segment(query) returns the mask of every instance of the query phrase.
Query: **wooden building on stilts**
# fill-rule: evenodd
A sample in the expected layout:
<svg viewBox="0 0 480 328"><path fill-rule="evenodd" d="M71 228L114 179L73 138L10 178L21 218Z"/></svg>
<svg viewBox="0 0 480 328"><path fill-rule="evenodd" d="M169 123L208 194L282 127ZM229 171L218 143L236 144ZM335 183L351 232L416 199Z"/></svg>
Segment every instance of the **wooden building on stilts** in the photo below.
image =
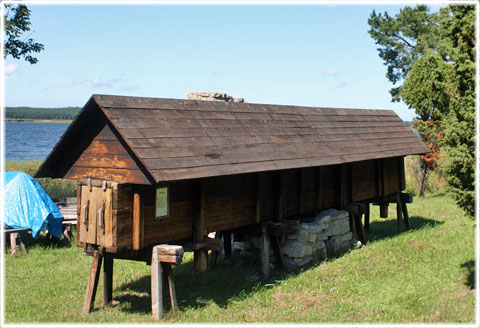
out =
<svg viewBox="0 0 480 328"><path fill-rule="evenodd" d="M368 225L368 204L377 203L384 218L389 201L397 204L399 229L402 229L402 213L408 229L408 216L405 204L412 199L401 191L405 190L404 155L425 154L429 150L402 120L392 111L269 105L261 104L97 95L93 95L86 104L38 171L36 177L68 178L78 180L77 241L86 253L94 256L85 312L91 308L99 272L96 268L104 259L105 303L111 302L113 258L121 258L151 261L153 247L160 244L180 245L195 251L194 261L196 270L206 270L208 261L208 250L219 250L219 240L207 238L210 232L222 232L227 249L231 232L247 227L268 230L292 219L312 214L327 208L346 209L351 213L350 229L365 243L364 226L359 217L366 215L365 225ZM181 253L176 248L170 256Z"/></svg>

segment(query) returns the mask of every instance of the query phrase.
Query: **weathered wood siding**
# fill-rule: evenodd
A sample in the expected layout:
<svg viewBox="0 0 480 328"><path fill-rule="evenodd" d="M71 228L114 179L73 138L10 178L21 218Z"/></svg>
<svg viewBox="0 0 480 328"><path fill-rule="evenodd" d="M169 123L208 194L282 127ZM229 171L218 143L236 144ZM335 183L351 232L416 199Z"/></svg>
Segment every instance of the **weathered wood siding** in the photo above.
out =
<svg viewBox="0 0 480 328"><path fill-rule="evenodd" d="M89 177L115 181L119 183L129 183L150 184L145 175L139 168L137 164L125 147L114 133L109 124L104 120L104 126L66 173L65 178L80 179L85 177Z"/></svg>
<svg viewBox="0 0 480 328"><path fill-rule="evenodd" d="M196 194L201 190L202 197L201 208L202 222L200 236L206 236L209 232L233 229L255 224L258 216L260 221L285 219L302 217L323 209L332 208L341 209L346 203L369 200L397 191L401 191L405 188L402 158L383 159L320 167L237 175L180 181L169 183L169 218L155 219L155 187L151 185L118 184L113 189L112 211L113 219L111 223L105 223L105 229L110 232L103 237L98 235L98 222L93 221L87 230L80 228L78 237L81 242L95 243L108 247L110 251L131 250L134 244L133 209L134 193L140 194L140 212L142 227L141 241L134 242L145 247L157 244L191 240L194 236L194 206ZM90 197L91 217L95 216L100 203L105 192L98 188L88 191L88 185L79 184L81 203L85 204L85 197Z"/></svg>

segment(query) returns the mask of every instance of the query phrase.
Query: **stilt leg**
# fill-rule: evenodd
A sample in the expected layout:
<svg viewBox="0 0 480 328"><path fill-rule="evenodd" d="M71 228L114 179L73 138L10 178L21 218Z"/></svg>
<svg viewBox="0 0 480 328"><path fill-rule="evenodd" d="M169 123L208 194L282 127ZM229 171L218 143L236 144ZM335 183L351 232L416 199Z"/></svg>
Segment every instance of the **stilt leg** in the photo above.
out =
<svg viewBox="0 0 480 328"><path fill-rule="evenodd" d="M231 233L232 232L224 232L226 231L222 232L222 235L224 243L224 247L225 257L229 259L231 258L232 252Z"/></svg>
<svg viewBox="0 0 480 328"><path fill-rule="evenodd" d="M162 267L159 261L158 252L154 251L152 255L151 268L151 296L152 314L155 319L159 320L162 316L163 307L162 288L163 281L162 280Z"/></svg>
<svg viewBox="0 0 480 328"><path fill-rule="evenodd" d="M277 268L283 269L284 268L284 264L279 237L274 235L270 235L270 239L275 258L275 261Z"/></svg>
<svg viewBox="0 0 480 328"><path fill-rule="evenodd" d="M113 298L113 259L112 255L108 254L105 254L104 257L103 282L104 280L103 289L103 301L104 305L106 305L112 302Z"/></svg>
<svg viewBox="0 0 480 328"><path fill-rule="evenodd" d="M27 252L24 244L21 239L20 235L18 235L18 240L22 254L27 254Z"/></svg>
<svg viewBox="0 0 480 328"><path fill-rule="evenodd" d="M270 276L269 271L270 246L270 239L265 226L262 226L262 231L261 252L261 264L262 276L263 280L268 280Z"/></svg>
<svg viewBox="0 0 480 328"><path fill-rule="evenodd" d="M85 314L87 314L93 309L96 292L101 268L102 256L97 249L94 252L89 278L85 300L83 312Z"/></svg>
<svg viewBox="0 0 480 328"><path fill-rule="evenodd" d="M17 249L16 240L17 233L10 233L10 239L11 251L11 255L15 255L17 253Z"/></svg>
<svg viewBox="0 0 480 328"><path fill-rule="evenodd" d="M407 231L411 229L411 225L410 224L408 212L406 203L402 202L401 204L403 215L404 220Z"/></svg>
<svg viewBox="0 0 480 328"><path fill-rule="evenodd" d="M194 251L194 269L197 271L205 271L207 270L208 262L208 253L206 249L199 249L201 250Z"/></svg>
<svg viewBox="0 0 480 328"><path fill-rule="evenodd" d="M166 263L161 263L163 271L163 280L165 288L165 295L168 303L170 307L171 311L175 311L177 307L177 303L174 283L172 266L170 264Z"/></svg>
<svg viewBox="0 0 480 328"><path fill-rule="evenodd" d="M400 193L399 192L396 196L397 215L397 230L398 232L402 232L403 231L402 220L402 209Z"/></svg>
<svg viewBox="0 0 480 328"><path fill-rule="evenodd" d="M364 228L366 232L370 232L369 222L370 220L370 203L366 203L366 211L364 217Z"/></svg>
<svg viewBox="0 0 480 328"><path fill-rule="evenodd" d="M365 245L366 243L366 237L365 233L364 228L361 221L361 214L356 214L352 217L354 217L356 227L358 235L358 239Z"/></svg>
<svg viewBox="0 0 480 328"><path fill-rule="evenodd" d="M208 261L209 261L208 265L210 269L210 270L214 270L216 265L217 260L219 251L211 251L211 252L208 257ZM220 239L221 241L221 232L216 232L215 235L215 239Z"/></svg>
<svg viewBox="0 0 480 328"><path fill-rule="evenodd" d="M353 238L357 240L359 240L358 230L356 227L355 216L350 210L349 213L349 217L350 227L353 234Z"/></svg>

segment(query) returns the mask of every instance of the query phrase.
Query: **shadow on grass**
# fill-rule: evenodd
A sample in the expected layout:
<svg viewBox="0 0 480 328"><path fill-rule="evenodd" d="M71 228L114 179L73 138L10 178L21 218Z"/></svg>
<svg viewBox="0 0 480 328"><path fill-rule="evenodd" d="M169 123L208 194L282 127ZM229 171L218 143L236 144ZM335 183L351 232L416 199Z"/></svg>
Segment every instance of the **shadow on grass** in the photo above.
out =
<svg viewBox="0 0 480 328"><path fill-rule="evenodd" d="M193 260L174 268L174 278L178 307L180 311L192 308L201 308L214 303L217 307L225 308L231 300L245 299L263 287L264 283L272 286L278 281L290 276L298 274L300 270L296 272L277 270L271 271L271 278L269 282L263 282L259 280L249 281L249 277L254 279L260 277L260 265L256 258L232 257L231 261L226 260L219 256L215 270L210 270L203 272L196 272L193 267ZM144 276L136 280L120 286L114 291L114 299L120 302L122 311L140 313L151 313L150 276ZM164 297L164 310L166 310L166 301Z"/></svg>
<svg viewBox="0 0 480 328"><path fill-rule="evenodd" d="M368 242L376 241L384 239L393 237L398 234L397 229L397 222L396 218L394 219L387 219L380 221L370 222L370 232L366 233ZM412 216L414 217L410 217L411 230L416 230L421 229L427 227L433 227L440 224L442 224L445 222L438 221L417 216ZM404 230L405 228L404 224L403 226Z"/></svg>
<svg viewBox="0 0 480 328"><path fill-rule="evenodd" d="M21 240L24 244L28 252L29 248L36 246L41 247L46 249L49 248L60 248L71 247L64 238L60 239L49 234L41 234L36 240L30 233L22 232L20 235ZM5 245L10 247L10 241L8 240ZM76 241L72 241L72 245L74 245ZM17 247L19 246L17 243Z"/></svg>
<svg viewBox="0 0 480 328"><path fill-rule="evenodd" d="M467 275L465 285L469 287L471 290L475 289L475 261L473 260L469 260L471 261L466 262L461 265L461 267L466 269L467 271Z"/></svg>

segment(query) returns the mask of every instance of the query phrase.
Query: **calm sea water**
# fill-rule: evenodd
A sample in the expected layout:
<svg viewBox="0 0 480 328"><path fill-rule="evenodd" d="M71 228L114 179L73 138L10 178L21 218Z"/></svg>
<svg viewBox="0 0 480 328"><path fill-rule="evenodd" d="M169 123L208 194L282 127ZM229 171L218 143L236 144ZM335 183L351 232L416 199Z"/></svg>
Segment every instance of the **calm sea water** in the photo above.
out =
<svg viewBox="0 0 480 328"><path fill-rule="evenodd" d="M44 160L52 150L63 134L69 125L69 123L44 123L22 122L5 122L5 161L14 161Z"/></svg>

